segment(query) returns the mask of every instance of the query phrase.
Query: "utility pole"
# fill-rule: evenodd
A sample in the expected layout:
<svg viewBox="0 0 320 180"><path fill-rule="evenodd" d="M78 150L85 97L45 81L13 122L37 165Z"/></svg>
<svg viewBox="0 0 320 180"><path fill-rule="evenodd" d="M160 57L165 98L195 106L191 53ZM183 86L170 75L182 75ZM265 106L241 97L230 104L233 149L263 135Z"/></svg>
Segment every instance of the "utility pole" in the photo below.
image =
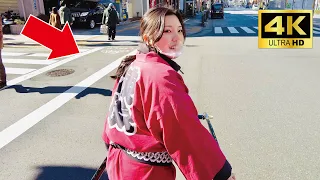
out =
<svg viewBox="0 0 320 180"><path fill-rule="evenodd" d="M142 8L141 13L141 17L142 17L144 13L144 9L143 0L141 0L141 6Z"/></svg>

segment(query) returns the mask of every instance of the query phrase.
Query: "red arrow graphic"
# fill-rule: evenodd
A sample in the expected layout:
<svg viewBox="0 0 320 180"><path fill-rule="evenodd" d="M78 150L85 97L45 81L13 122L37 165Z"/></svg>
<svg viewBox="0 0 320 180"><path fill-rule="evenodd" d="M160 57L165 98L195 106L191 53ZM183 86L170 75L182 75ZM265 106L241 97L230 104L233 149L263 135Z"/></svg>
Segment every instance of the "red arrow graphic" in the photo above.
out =
<svg viewBox="0 0 320 180"><path fill-rule="evenodd" d="M21 32L21 34L31 39L48 48L52 50L48 58L48 59L52 59L79 53L79 51L78 47L74 38L70 27L68 23L64 26L63 30L58 30L60 29L54 27L32 15L30 15L26 23Z"/></svg>

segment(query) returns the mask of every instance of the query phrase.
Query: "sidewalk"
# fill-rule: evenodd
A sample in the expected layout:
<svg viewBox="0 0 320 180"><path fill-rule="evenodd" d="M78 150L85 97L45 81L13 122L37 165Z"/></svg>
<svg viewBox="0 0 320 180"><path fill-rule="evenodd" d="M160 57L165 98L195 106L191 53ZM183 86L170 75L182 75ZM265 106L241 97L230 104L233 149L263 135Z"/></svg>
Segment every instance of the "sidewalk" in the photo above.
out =
<svg viewBox="0 0 320 180"><path fill-rule="evenodd" d="M4 47L40 47L42 46L38 43L27 37L23 35L4 34ZM203 28L201 25L201 15L199 14L195 16L197 17L192 18L188 18L184 20L187 34L187 37L197 33L201 32ZM90 44L88 43L93 43L94 45L95 40L99 39L101 43L102 39L106 41L107 43L106 35L102 34L94 35L87 34L85 35L74 35L74 38L78 45L79 46L84 46ZM138 39L135 37L130 37L126 36L126 37L117 36L117 40L123 40L130 39L128 40L134 39ZM121 26L133 23L140 20L131 21L129 20L127 21L121 22L119 26Z"/></svg>
<svg viewBox="0 0 320 180"><path fill-rule="evenodd" d="M12 47L16 46L21 47L31 47L29 46L36 47L41 47L41 44L40 44L25 36L20 34L19 35L13 34L4 34L3 37L4 37L3 40L4 47ZM89 35L73 35L76 42L77 42L78 46L82 46L81 42L85 42L99 36L104 36L103 34L97 35L93 35L87 34ZM139 21L140 20L136 18L132 18L125 21L120 22L119 26L128 25L135 22Z"/></svg>
<svg viewBox="0 0 320 180"><path fill-rule="evenodd" d="M25 36L20 34L21 35L18 35L4 34L4 38L3 41L4 47L12 47L16 46L21 47L40 46L41 46L40 44ZM82 44L78 44L78 42L81 42L89 40L98 36L104 35L102 34L100 35L74 35L74 38L79 46L80 45Z"/></svg>

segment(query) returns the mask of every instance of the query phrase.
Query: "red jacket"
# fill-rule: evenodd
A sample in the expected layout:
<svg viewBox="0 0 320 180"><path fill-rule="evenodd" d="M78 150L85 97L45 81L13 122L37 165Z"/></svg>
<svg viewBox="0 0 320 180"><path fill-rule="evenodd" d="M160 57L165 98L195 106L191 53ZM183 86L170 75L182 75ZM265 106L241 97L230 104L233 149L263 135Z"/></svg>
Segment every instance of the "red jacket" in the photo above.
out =
<svg viewBox="0 0 320 180"><path fill-rule="evenodd" d="M219 147L216 141L205 127L199 122L197 110L191 98L188 94L188 89L184 83L182 76L169 65L168 61L162 58L154 52L150 52L146 54L137 54L136 59L130 66L124 79L116 82L113 92L113 99L110 105L110 110L105 125L103 136L104 141L108 144L114 142L123 146L128 149L140 152L160 152L167 151L187 179L192 180L227 179L231 173L231 167ZM111 148L109 150L107 165L107 170L110 180L148 179L157 180L174 180L176 175L174 166L156 166L142 163L135 160L120 149ZM117 87L121 84L121 88Z"/></svg>

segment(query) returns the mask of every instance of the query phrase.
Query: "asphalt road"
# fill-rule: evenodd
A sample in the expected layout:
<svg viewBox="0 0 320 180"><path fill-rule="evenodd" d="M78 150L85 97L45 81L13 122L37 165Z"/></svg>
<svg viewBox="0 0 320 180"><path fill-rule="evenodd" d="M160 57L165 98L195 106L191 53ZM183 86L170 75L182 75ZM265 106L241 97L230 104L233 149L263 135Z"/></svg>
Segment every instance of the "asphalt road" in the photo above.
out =
<svg viewBox="0 0 320 180"><path fill-rule="evenodd" d="M189 36L185 44L184 54L176 60L182 67L184 79L199 112L207 112L215 117L212 122L221 147L234 169L237 179L246 180L262 179L267 180L283 179L298 180L317 180L320 175L319 153L320 143L319 126L320 112L319 91L320 93L319 76L320 38L314 37L313 49L258 49L257 36L225 36L219 37L214 35L213 29L215 20L211 20L203 31ZM132 37L128 31L128 36L119 36L117 42L106 42L106 36L96 37L100 44L80 46L81 54L63 58L48 62L44 56L50 52L42 47L18 48L4 48L5 66L13 72L22 72L16 68L30 69L24 74L9 74L8 79L11 86L0 92L0 179L14 180L71 179L83 180L90 179L106 155L105 148L101 138L103 126L110 100L111 91L114 81L109 78L121 57L135 50L139 37ZM52 78L48 72L62 69L72 74ZM183 179L182 175L178 173L177 179ZM20 59L29 60L22 63ZM244 21L251 21L251 17ZM230 19L230 23L237 21Z"/></svg>

